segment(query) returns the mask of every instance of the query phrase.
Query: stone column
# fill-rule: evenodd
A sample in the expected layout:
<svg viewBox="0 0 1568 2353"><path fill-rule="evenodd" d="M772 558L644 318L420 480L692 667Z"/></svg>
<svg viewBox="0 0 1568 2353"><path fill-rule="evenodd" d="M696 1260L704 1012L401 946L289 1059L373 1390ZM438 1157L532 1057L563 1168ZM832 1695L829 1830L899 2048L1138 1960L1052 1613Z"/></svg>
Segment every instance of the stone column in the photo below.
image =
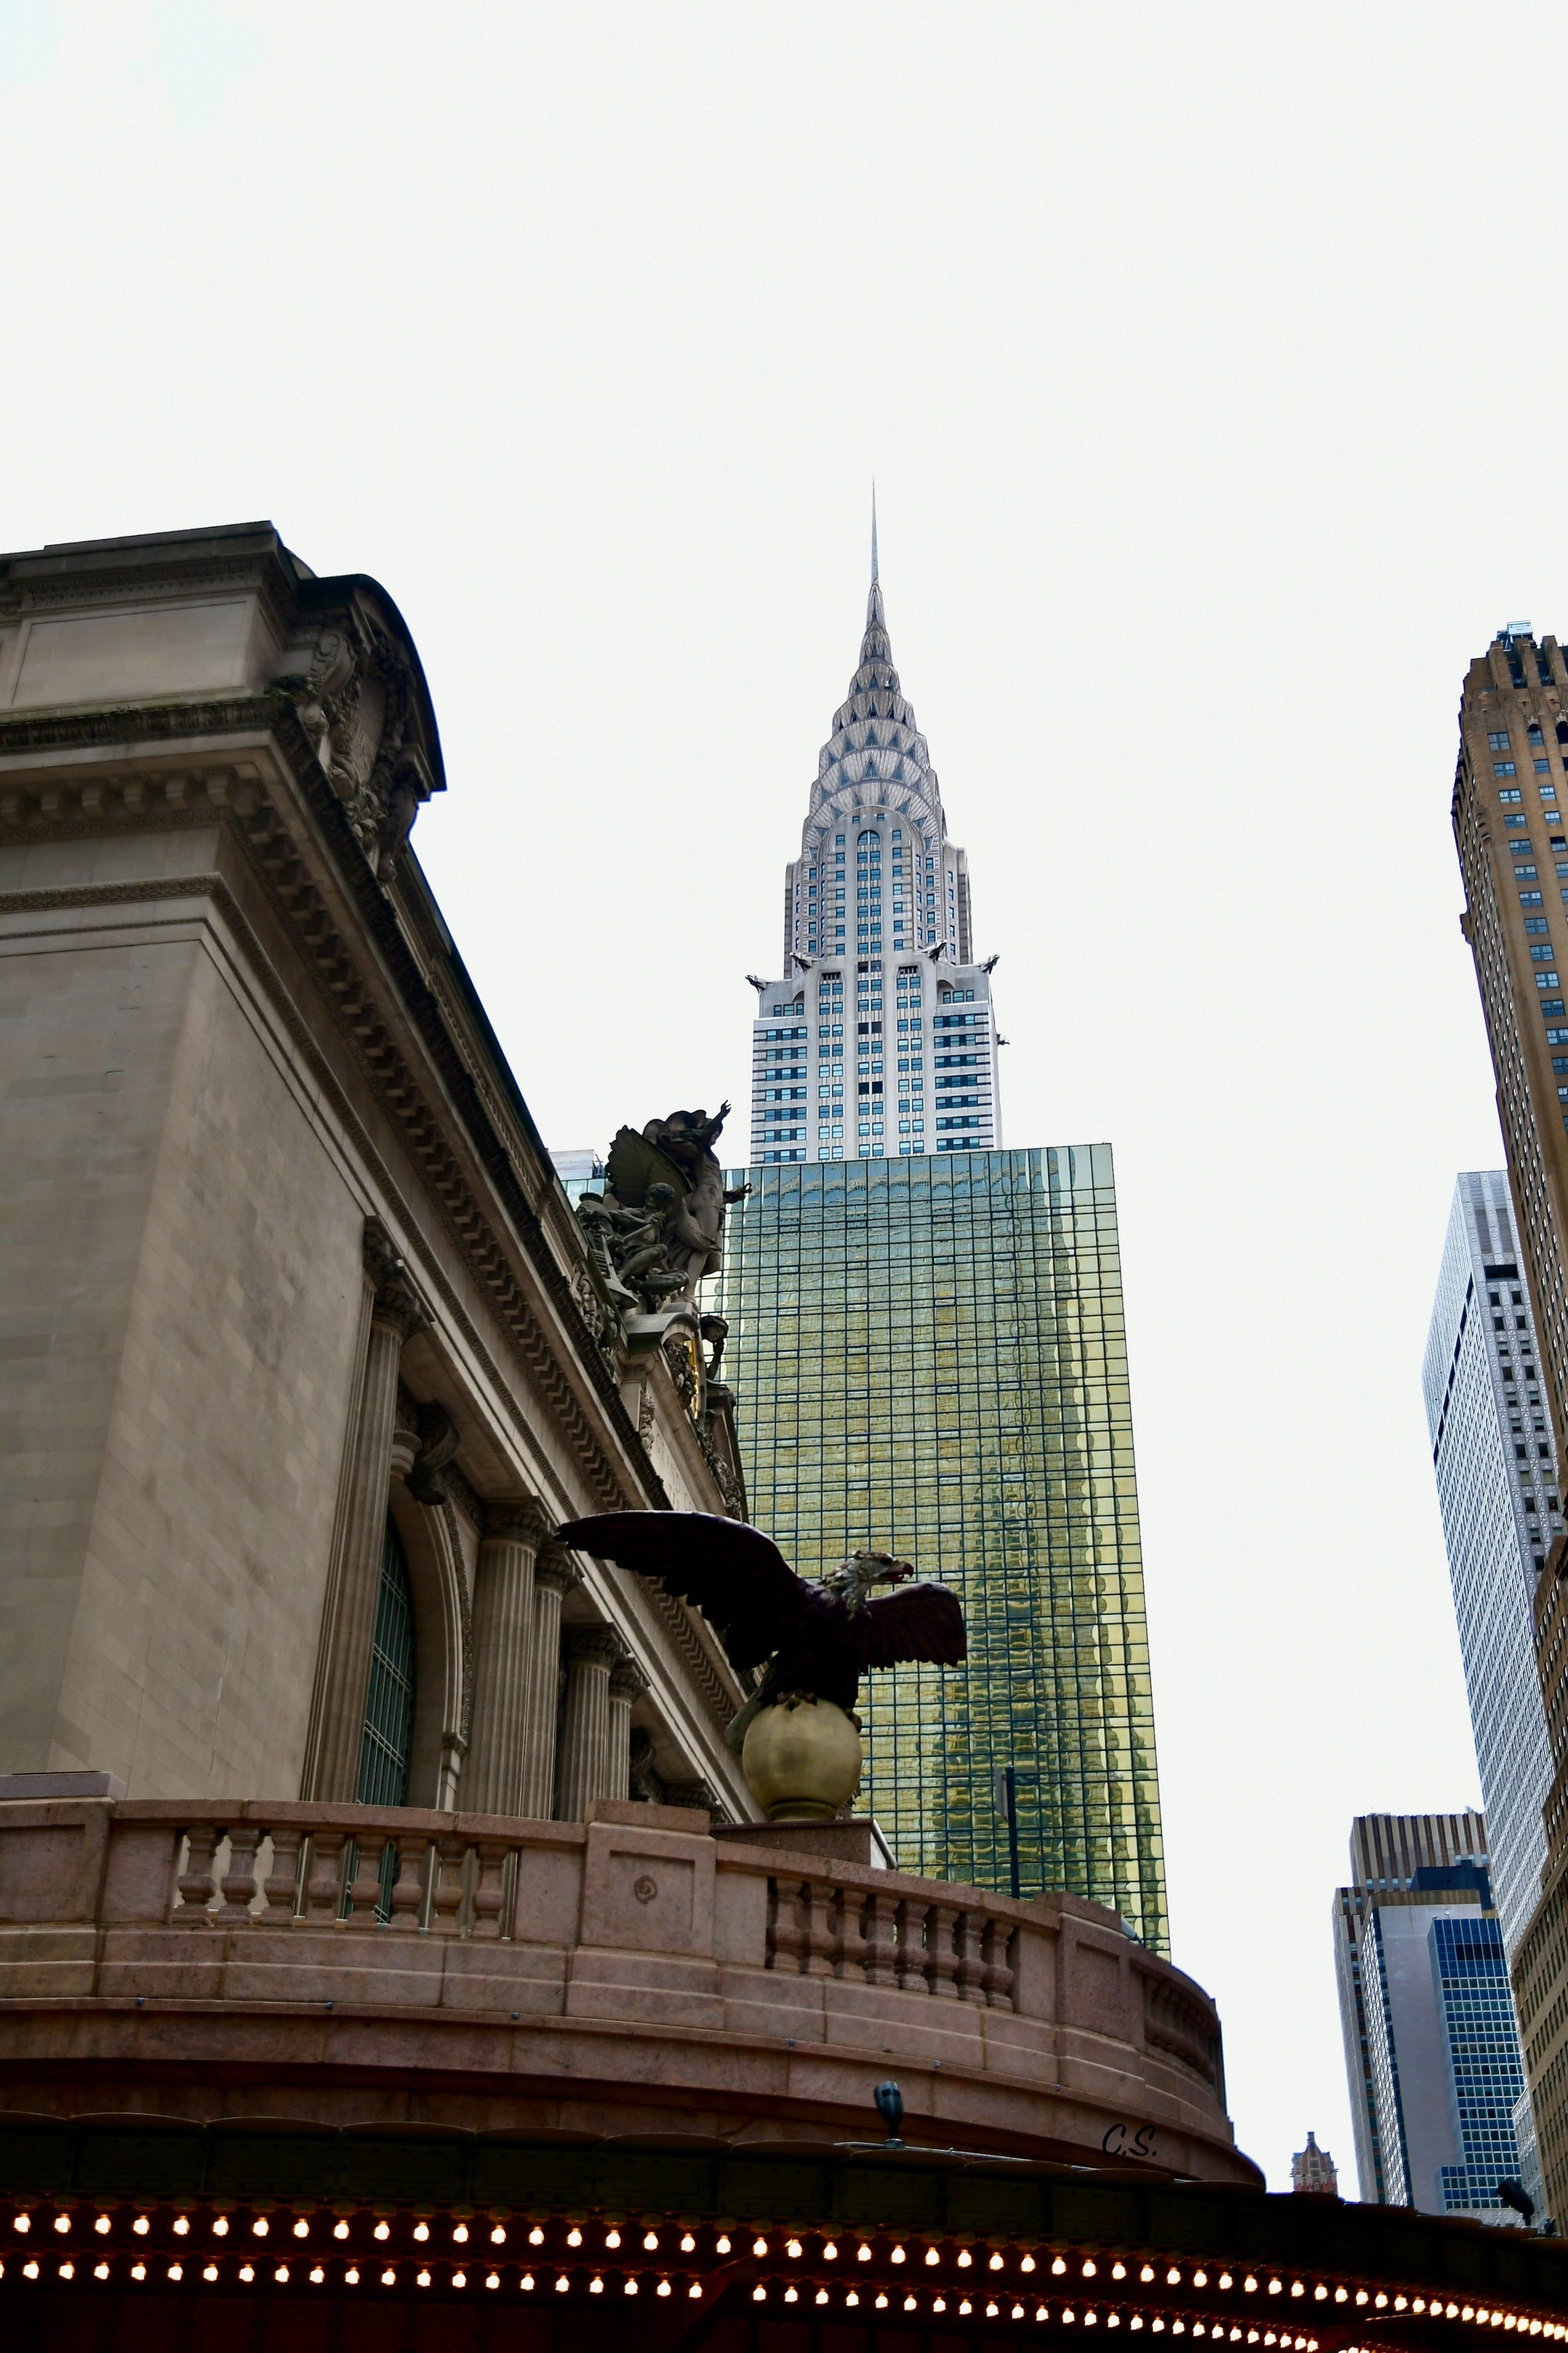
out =
<svg viewBox="0 0 1568 2353"><path fill-rule="evenodd" d="M609 1685L611 1672L626 1655L620 1638L606 1625L569 1626L563 1639L568 1672L555 1817L567 1821L584 1821L590 1800L603 1794L610 1711Z"/></svg>
<svg viewBox="0 0 1568 2353"><path fill-rule="evenodd" d="M567 1591L583 1581L582 1574L563 1547L551 1537L541 1544L534 1568L532 1618L524 1740L526 1759L521 1810L528 1819L549 1820L552 1815L555 1775L555 1743L562 1600Z"/></svg>
<svg viewBox="0 0 1568 2353"><path fill-rule="evenodd" d="M602 1788L597 1794L624 1800L629 1797L631 1715L634 1700L648 1688L648 1679L634 1661L627 1657L614 1668L609 1677L606 1744Z"/></svg>
<svg viewBox="0 0 1568 2353"><path fill-rule="evenodd" d="M473 1608L474 1698L468 1746L462 1783L462 1803L466 1811L512 1816L523 1813L530 1755L535 1563L540 1546L551 1532L551 1523L542 1505L527 1501L488 1504L476 1574Z"/></svg>
<svg viewBox="0 0 1568 2353"><path fill-rule="evenodd" d="M373 1638L384 1541L400 1358L406 1339L431 1320L405 1264L379 1220L368 1219L363 1235L363 1262L372 1291L370 1323L361 1399L346 1472L322 1637L310 1795L323 1802L348 1802L355 1796L365 1715Z"/></svg>

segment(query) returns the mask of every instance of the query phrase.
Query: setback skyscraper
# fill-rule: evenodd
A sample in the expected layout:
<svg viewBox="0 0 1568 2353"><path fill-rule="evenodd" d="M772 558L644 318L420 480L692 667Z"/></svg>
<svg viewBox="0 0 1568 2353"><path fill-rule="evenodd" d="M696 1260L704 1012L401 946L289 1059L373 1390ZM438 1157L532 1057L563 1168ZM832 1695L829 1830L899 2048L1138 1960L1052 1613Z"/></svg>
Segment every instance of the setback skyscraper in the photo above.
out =
<svg viewBox="0 0 1568 2353"><path fill-rule="evenodd" d="M1491 1902L1484 1819L1469 1810L1455 1815L1358 1817L1351 1840L1352 1885L1336 1890L1333 1919L1342 2021L1362 2199L1506 2223L1515 2219L1496 2195L1499 2181L1517 2178L1520 2159L1511 2117L1524 2081L1501 1935Z"/></svg>
<svg viewBox="0 0 1568 2353"><path fill-rule="evenodd" d="M1518 624L1500 631L1487 653L1471 663L1464 684L1452 818L1467 897L1462 924L1472 949L1491 1052L1519 1240L1542 1355L1515 1358L1526 1395L1531 1372L1547 1404L1560 1464L1568 1431L1568 827L1560 793L1568 755L1568 668L1558 642ZM1533 1597L1534 1634L1553 1769L1543 1814L1547 1850L1541 1900L1513 1957L1513 1982L1548 2206L1555 2217L1568 2214L1568 1720L1563 1676L1568 1666L1568 1584L1562 1575L1563 1539L1555 1535Z"/></svg>
<svg viewBox="0 0 1568 2353"><path fill-rule="evenodd" d="M751 1196L731 1213L725 1266L712 1302L727 1321L753 1514L805 1575L827 1570L858 1544L887 1545L960 1590L971 1635L963 1669L905 1668L879 1678L865 1698L868 1801L905 1868L1028 1894L1057 1886L1117 1907L1143 1943L1166 1948L1163 1868L1111 1152L1107 1145L1006 1151L996 1148L995 1047L987 966L974 962L966 860L951 840L930 757L893 668L875 564L859 667L820 761L798 859L787 870L784 982L762 984L752 1137Z"/></svg>
<svg viewBox="0 0 1568 2353"><path fill-rule="evenodd" d="M1539 1901L1546 1843L1542 1811L1552 1772L1533 1641L1532 1597L1551 1531L1562 1528L1555 1461L1538 1379L1539 1356L1504 1171L1463 1173L1457 1180L1425 1358L1423 1387L1489 1843L1491 1874L1505 1947L1514 1954Z"/></svg>
<svg viewBox="0 0 1568 2353"><path fill-rule="evenodd" d="M782 979L752 981L760 996L753 1040L752 1160L760 1165L988 1148L999 1140L995 1030L990 998L990 965L973 963L967 856L950 839L935 773L891 659L873 540L873 572L858 667L821 754L798 857L786 867Z"/></svg>

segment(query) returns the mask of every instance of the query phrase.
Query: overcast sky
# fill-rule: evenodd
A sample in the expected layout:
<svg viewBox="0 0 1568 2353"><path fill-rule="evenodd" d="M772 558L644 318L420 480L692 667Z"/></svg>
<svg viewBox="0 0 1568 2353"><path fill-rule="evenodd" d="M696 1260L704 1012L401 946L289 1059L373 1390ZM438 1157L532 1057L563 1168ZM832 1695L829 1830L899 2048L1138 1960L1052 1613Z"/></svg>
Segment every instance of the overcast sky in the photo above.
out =
<svg viewBox="0 0 1568 2353"><path fill-rule="evenodd" d="M977 952L997 952L1007 1143L1113 1142L1120 1186L1174 1953L1219 1999L1237 2136L1280 2187L1310 2126L1355 2186L1330 1944L1330 1902L1357 1810L1448 1809L1479 1799L1417 1377L1453 1176L1501 1156L1447 816L1463 668L1508 618L1565 630L1562 120L1568 19L1442 5L1280 6L395 5L395 0L0 0L0 151L6 158L0 543L8 546L268 516L314 569L375 575L409 620L435 691L450 786L415 839L544 1135L563 1145L728 1092L744 1139L751 969L777 969L783 871L862 627L873 472L893 650L971 860Z"/></svg>

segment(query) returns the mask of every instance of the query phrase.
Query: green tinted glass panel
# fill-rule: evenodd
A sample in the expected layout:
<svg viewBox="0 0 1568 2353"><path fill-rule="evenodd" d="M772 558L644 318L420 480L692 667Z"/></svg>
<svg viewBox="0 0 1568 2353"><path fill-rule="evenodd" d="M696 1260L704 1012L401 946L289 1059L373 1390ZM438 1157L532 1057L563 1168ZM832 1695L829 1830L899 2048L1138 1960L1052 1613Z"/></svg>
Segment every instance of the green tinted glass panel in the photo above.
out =
<svg viewBox="0 0 1568 2353"><path fill-rule="evenodd" d="M910 1667L868 1677L860 1688L868 1765L864 1794L905 1869L1005 1890L1010 1873L1006 1829L993 1791L998 1771L1016 1768L1021 1891L1065 1889L1115 1907L1147 1946L1168 1949L1163 1853L1111 1153L1096 1146L749 1169L752 1196L730 1212L724 1268L704 1300L731 1322L724 1372L734 1387L752 1515L805 1576L818 1576L859 1545L891 1549L953 1586L965 1605L970 1656L961 1669Z"/></svg>
<svg viewBox="0 0 1568 2353"><path fill-rule="evenodd" d="M395 1807L406 1802L415 1704L416 1673L414 1614L407 1563L400 1539L390 1521L386 1529L377 1602L367 1704L356 1794L357 1802Z"/></svg>

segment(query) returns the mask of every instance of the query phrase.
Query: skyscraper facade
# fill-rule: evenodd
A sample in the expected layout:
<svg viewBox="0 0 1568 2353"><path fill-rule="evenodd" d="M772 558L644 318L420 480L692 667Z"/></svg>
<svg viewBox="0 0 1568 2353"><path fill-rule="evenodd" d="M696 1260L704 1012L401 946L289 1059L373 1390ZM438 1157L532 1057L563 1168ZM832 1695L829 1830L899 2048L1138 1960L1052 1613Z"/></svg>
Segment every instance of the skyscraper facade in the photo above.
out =
<svg viewBox="0 0 1568 2353"><path fill-rule="evenodd" d="M1062 1888L1114 1906L1148 1946L1166 1947L1163 1869L1112 1164L1109 1146L1000 1150L990 965L975 962L967 859L950 835L936 776L891 659L873 539L872 575L859 664L820 757L798 854L786 870L782 981L760 981L751 1150L751 1194L732 1214L715 1303L728 1322L753 1513L805 1575L822 1574L859 1544L888 1545L960 1591L969 1625L969 1660L959 1669L909 1666L879 1677L865 1697L867 1799L905 1867L995 1887Z"/></svg>
<svg viewBox="0 0 1568 2353"><path fill-rule="evenodd" d="M1468 670L1462 692L1452 818L1467 900L1461 923L1472 949L1493 1064L1519 1243L1542 1353L1531 1358L1561 1463L1568 1428L1568 830L1562 791L1568 757L1568 671L1561 645L1521 624L1504 629ZM1546 1854L1541 1899L1513 1956L1513 1981L1548 2208L1568 2215L1568 1584L1563 1577L1563 1538L1555 1536L1533 1593L1534 1636L1553 1772L1544 1805Z"/></svg>
<svg viewBox="0 0 1568 2353"><path fill-rule="evenodd" d="M1540 1899L1546 1847L1542 1809L1552 1772L1533 1641L1533 1593L1552 1532L1563 1525L1554 1451L1539 1382L1540 1356L1504 1171L1462 1173L1457 1179L1423 1367L1424 1395L1489 1836L1491 1873L1503 1942L1512 1955Z"/></svg>
<svg viewBox="0 0 1568 2353"><path fill-rule="evenodd" d="M1468 1811L1455 1815L1359 1818L1352 1829L1352 1885L1336 1891L1333 1919L1342 2028L1362 2198L1436 2213L1464 2213L1499 2223L1514 2219L1497 2196L1499 2180L1517 2178L1520 2159L1512 2118L1524 2078L1500 1929L1491 1903L1484 1818Z"/></svg>
<svg viewBox="0 0 1568 2353"><path fill-rule="evenodd" d="M1144 1944L1167 1949L1163 1864L1113 1173L1110 1147L1096 1145L751 1168L752 1195L730 1213L724 1266L710 1301L726 1318L752 1514L805 1576L821 1575L860 1544L884 1546L955 1587L965 1608L970 1655L963 1667L901 1666L863 1687L868 1803L904 1868L992 1887L1062 1888L1115 1907ZM1011 1823L996 1788L1010 1767L1016 1800Z"/></svg>
<svg viewBox="0 0 1568 2353"><path fill-rule="evenodd" d="M752 1160L759 1166L991 1148L999 1139L996 1046L988 965L973 962L968 859L949 835L935 773L891 658L873 541L873 570L859 663L820 757L797 858L786 867L781 979L752 978L760 997L753 1037Z"/></svg>
<svg viewBox="0 0 1568 2353"><path fill-rule="evenodd" d="M1331 2154L1315 2144L1315 2132L1309 2130L1306 2149L1293 2154L1291 2168L1293 2192L1298 2194L1338 2196L1338 2173Z"/></svg>

